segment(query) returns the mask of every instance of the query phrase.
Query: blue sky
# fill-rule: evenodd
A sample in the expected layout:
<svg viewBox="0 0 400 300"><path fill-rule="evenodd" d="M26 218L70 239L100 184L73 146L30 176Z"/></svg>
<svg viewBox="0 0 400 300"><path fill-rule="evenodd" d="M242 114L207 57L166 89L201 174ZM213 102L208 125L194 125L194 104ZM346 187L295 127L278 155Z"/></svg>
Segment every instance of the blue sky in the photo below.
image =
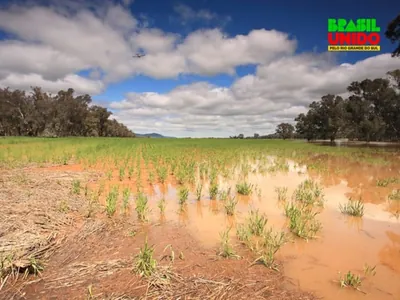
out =
<svg viewBox="0 0 400 300"><path fill-rule="evenodd" d="M230 35L245 34L254 29L274 29L288 33L299 41L297 52L325 52L327 47L327 18L376 18L381 30L381 52L391 52L394 47L384 36L384 32L388 23L394 18L393 12L387 7L391 4L395 6L395 1L384 1L380 2L368 0L360 2L339 0L332 6L323 1L277 1L272 5L268 1L258 0L236 0L230 1L228 6L226 1L219 0L183 1L157 1L135 0L131 7L132 13L144 14L150 18L152 25L166 31L179 33L183 35L202 28L212 28L220 25L218 21L205 22L201 21L192 21L182 27L174 8L177 4L185 4L198 11L202 9L208 10L224 17L229 17L230 21L223 26L224 31ZM120 83L111 85L106 93L95 98L101 99L105 98L115 100L120 99L123 93L131 91L141 92L156 91L162 93L167 92L172 89L178 84L186 84L202 80L206 80L212 83L222 86L230 86L235 78L227 75L219 75L210 77L186 76L178 80L155 80L145 76L141 76L126 80ZM365 58L376 55L376 52L348 52L335 55L338 63L352 63ZM239 66L236 75L241 76L254 72L254 66Z"/></svg>
<svg viewBox="0 0 400 300"><path fill-rule="evenodd" d="M234 1L152 1L146 0L104 2L69 0L64 1L43 1L14 1L16 8L10 8L10 2L0 1L4 8L0 15L1 54L8 55L7 63L0 64L0 85L21 88L32 85L42 85L50 91L71 86L78 92L91 94L94 100L113 111L115 117L137 132L160 132L167 135L184 136L224 136L236 134L271 133L280 121L292 122L295 116L306 109L307 105L327 92L342 93L351 81L371 77L383 76L387 71L398 67L398 61L388 55L395 47L384 36L385 27L395 16L392 8L396 1L336 1L330 5L322 1L291 1L269 2L260 0ZM376 18L381 30L381 52L327 53L327 18ZM140 59L129 57L133 53L142 49L148 54ZM70 46L74 41L81 43L81 47ZM56 30L48 27L48 20ZM17 54L23 55L24 59L18 59Z"/></svg>

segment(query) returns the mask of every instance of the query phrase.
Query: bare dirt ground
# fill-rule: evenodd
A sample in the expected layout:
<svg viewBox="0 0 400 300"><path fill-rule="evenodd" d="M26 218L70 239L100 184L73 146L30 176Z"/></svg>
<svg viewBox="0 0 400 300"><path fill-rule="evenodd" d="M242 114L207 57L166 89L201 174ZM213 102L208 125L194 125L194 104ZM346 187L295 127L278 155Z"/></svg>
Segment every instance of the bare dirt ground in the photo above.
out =
<svg viewBox="0 0 400 300"><path fill-rule="evenodd" d="M284 272L277 272L260 265L250 266L253 259L244 247L238 249L242 259L223 259L217 255L218 249L205 248L182 226L166 222L143 225L128 216L106 217L99 206L89 216L88 211L92 209L83 195L71 194L71 184L74 179L90 178L94 183L98 179L98 174L72 170L35 171L26 169L22 170L3 171L0 178L0 254L3 272L7 272L0 284L0 299L316 299L313 295L301 291L283 276ZM155 257L158 263L158 271L151 278L141 278L132 271L134 257L144 245L146 238L151 245L155 244ZM33 275L35 267L40 271Z"/></svg>

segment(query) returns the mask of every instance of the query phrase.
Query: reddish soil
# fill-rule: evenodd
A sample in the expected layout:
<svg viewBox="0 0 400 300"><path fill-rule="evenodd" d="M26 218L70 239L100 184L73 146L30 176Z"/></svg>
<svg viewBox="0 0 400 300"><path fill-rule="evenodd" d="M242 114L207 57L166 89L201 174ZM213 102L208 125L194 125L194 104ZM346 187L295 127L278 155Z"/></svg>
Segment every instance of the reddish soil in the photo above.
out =
<svg viewBox="0 0 400 300"><path fill-rule="evenodd" d="M82 180L90 178L97 182L97 177L90 173L85 173L79 165L53 167L11 171L2 174L0 195L4 196L1 205L5 208L4 215L15 216L13 231L7 231L6 223L1 222L1 232L8 232L0 238L6 241L27 232L26 223L31 224L29 230L38 237L52 232L56 234L55 243L41 250L44 269L39 276L29 275L27 279L14 281L10 277L0 291L0 299L121 299L123 294L128 299L146 298L151 299L259 299L314 299L313 295L301 291L284 277L282 272L276 272L260 265L249 267L254 257L243 248L234 246L243 259L224 259L217 255L217 248L205 248L199 242L186 228L166 221L162 223L154 222L143 225L133 220L129 215L125 217L116 215L112 218L106 218L100 209L90 218L84 218L87 205L83 195L75 195L71 193L72 180L78 178ZM133 258L144 244L146 237L150 244L155 244L155 256L160 267L160 273L169 265L172 278L170 286L151 285L153 279L141 278L133 272ZM162 251L170 244L175 254L174 263L161 258L170 254L170 250ZM38 214L25 214L24 207ZM92 298L88 297L88 286L92 287ZM68 210L62 210L63 201L67 202ZM122 185L129 184L132 188L134 183L123 180ZM31 248L40 247L36 244L32 244ZM148 175L143 172L143 181ZM36 219L43 215L43 221ZM17 240L21 245L25 240ZM182 251L184 257L178 258ZM108 184L113 185L114 179Z"/></svg>

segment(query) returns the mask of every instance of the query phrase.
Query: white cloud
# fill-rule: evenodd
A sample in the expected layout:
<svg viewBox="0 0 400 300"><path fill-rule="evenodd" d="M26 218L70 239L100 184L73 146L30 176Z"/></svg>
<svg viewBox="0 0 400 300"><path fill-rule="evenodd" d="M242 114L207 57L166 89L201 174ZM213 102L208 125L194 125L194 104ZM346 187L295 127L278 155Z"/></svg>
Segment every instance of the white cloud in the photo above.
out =
<svg viewBox="0 0 400 300"><path fill-rule="evenodd" d="M61 1L47 0L52 4L47 7L38 5L32 2L28 5L16 5L0 10L0 29L10 34L14 39L0 41L0 87L28 89L32 86L40 86L51 92L72 87L79 93L101 94L109 84L140 74L159 79L175 78L183 74L213 75L222 73L235 74L237 67L251 64L256 65L256 72L235 80L230 87L219 87L204 81L177 87L165 94L159 94L151 90L146 93L127 93L124 101L111 103L110 107L115 110L115 118L122 121L137 132L159 131L166 134L181 136L194 135L219 135L224 136L241 133L251 135L255 132L262 134L272 132L277 124L283 121L291 121L312 101L327 93L343 93L351 81L382 76L391 69L400 68L400 61L387 54L380 55L352 64L345 63L338 66L331 54L295 54L297 41L292 39L285 33L273 30L257 29L244 35L228 36L219 29L206 29L194 31L185 36L148 27L147 17L134 17L128 7L133 1L122 1L120 5L110 2L100 6L96 1L71 0ZM180 5L181 18L190 16L199 20L218 20L219 16L211 12L203 11L196 12L190 8ZM131 56L143 50L147 55L138 59ZM83 70L88 71L88 78L76 74Z"/></svg>
<svg viewBox="0 0 400 300"><path fill-rule="evenodd" d="M156 78L174 78L181 74L192 74L209 75L224 73L233 74L235 67L240 65L264 63L278 56L290 54L294 51L296 42L288 39L287 35L278 31L255 30L246 35L230 37L223 34L220 29L201 30L191 33L184 40L178 34L166 33L156 28L144 28L126 7L108 2L103 6L96 6L91 2L68 0L61 6L52 5L47 7L31 4L27 6L20 5L8 7L0 11L0 28L19 39L1 43L1 49L7 65L6 72L24 74L31 72L52 80L61 79L68 74L72 74L84 69L100 69L106 83L118 81L138 74L142 74ZM148 54L140 59L135 59L131 55L142 49ZM20 53L23 49L25 58L21 61L15 51ZM203 18L207 15L203 12Z"/></svg>
<svg viewBox="0 0 400 300"><path fill-rule="evenodd" d="M350 82L367 78L383 77L388 70L400 68L400 60L393 58L388 54L379 55L353 64L335 65L329 55L308 54L281 58L258 67L255 74L246 76L238 79L228 88L217 87L205 82L200 82L184 86L180 86L165 94L151 93L128 93L123 101L110 103L110 107L116 110L116 117L139 132L157 131L178 136L225 136L243 133L248 136L256 132L261 134L272 133L280 122L292 122L298 114L306 111L306 107L311 101L316 100L327 93L343 94Z"/></svg>
<svg viewBox="0 0 400 300"><path fill-rule="evenodd" d="M51 93L55 93L62 89L65 90L72 87L76 92L78 94L99 94L104 90L104 86L103 82L95 80L91 80L74 74L68 75L63 78L52 81L44 79L41 75L35 74L9 74L4 78L0 80L0 87L2 88L11 87L17 89L25 90L29 90L31 86L37 86L42 87L44 91L47 91Z"/></svg>

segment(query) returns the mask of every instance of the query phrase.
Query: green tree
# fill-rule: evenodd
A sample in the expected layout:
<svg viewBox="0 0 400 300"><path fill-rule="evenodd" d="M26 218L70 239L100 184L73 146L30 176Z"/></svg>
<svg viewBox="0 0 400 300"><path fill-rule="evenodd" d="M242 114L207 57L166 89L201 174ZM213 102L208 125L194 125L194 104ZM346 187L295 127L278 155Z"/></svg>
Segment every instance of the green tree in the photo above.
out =
<svg viewBox="0 0 400 300"><path fill-rule="evenodd" d="M4 89L0 89L0 135L7 136L50 136L54 137L73 136L110 136L133 137L136 135L124 125L114 120L110 120L111 113L105 108L98 106L91 106L92 99L89 95L74 96L74 89L63 90L52 96L44 92L38 87L34 87L31 94L27 94L23 91L17 90L12 91L8 88Z"/></svg>
<svg viewBox="0 0 400 300"><path fill-rule="evenodd" d="M294 126L288 123L282 123L277 126L276 131L277 134L280 138L285 139L292 138L295 129Z"/></svg>
<svg viewBox="0 0 400 300"><path fill-rule="evenodd" d="M356 139L368 141L380 141L384 140L393 141L400 140L400 70L395 70L387 73L387 78L368 79L358 82L352 82L347 89L350 95L346 100L338 96L332 95L323 96L320 101L315 101L310 104L307 114L301 114L296 117L296 130L297 136L309 140L320 138L334 140L340 137L346 137L350 139Z"/></svg>
<svg viewBox="0 0 400 300"><path fill-rule="evenodd" d="M393 43L398 43L397 47L395 49L392 53L392 57L398 56L396 57L400 56L400 14L395 18L388 24L387 29L385 33L385 36Z"/></svg>
<svg viewBox="0 0 400 300"><path fill-rule="evenodd" d="M314 117L310 111L306 114L306 115L302 113L297 117L295 118L296 124L296 134L297 132L299 138L304 138L308 140L309 141L317 138L318 134L318 131L316 125L314 121Z"/></svg>

